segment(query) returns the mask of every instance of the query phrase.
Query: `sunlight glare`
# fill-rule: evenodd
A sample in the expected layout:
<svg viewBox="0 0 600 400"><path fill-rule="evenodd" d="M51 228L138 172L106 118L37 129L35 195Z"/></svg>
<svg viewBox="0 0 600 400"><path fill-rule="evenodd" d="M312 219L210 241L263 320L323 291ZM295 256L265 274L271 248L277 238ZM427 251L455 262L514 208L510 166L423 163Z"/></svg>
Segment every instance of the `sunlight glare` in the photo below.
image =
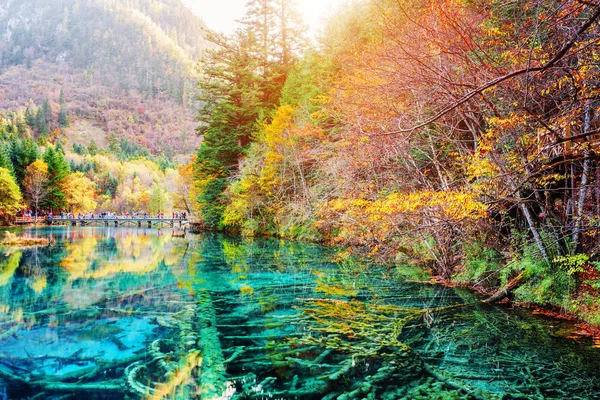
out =
<svg viewBox="0 0 600 400"><path fill-rule="evenodd" d="M245 0L222 0L218 2L211 0L185 0L189 7L199 16L203 19L209 28L226 33L232 33L237 26L236 21L243 17L245 10ZM296 6L303 18L307 27L307 33L310 38L315 38L323 26L324 20L345 0L296 0Z"/></svg>

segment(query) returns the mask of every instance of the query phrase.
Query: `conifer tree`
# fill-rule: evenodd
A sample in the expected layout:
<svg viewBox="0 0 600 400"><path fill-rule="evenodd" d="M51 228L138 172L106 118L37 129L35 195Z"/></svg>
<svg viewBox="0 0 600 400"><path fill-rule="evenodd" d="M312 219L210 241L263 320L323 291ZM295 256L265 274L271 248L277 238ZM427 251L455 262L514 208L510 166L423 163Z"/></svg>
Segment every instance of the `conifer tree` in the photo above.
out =
<svg viewBox="0 0 600 400"><path fill-rule="evenodd" d="M194 167L195 178L198 183L199 202L205 224L212 228L218 228L224 202L223 194L230 176L237 170L242 153L248 147L259 120L270 113L278 104L283 84L288 70L292 64L292 51L301 40L299 25L292 17L293 0L252 0L247 3L247 13L240 27L233 36L212 33L207 38L214 43L216 48L207 52L201 64L205 79L200 83L202 107L197 118L204 123L198 129L198 133L204 136Z"/></svg>
<svg viewBox="0 0 600 400"><path fill-rule="evenodd" d="M39 135L47 135L48 133L48 129L46 120L43 109L42 108L38 108L35 119L35 128L38 132Z"/></svg>
<svg viewBox="0 0 600 400"><path fill-rule="evenodd" d="M32 113L29 107L27 107L24 114L24 119L26 124L32 128L36 127L35 126L35 117Z"/></svg>
<svg viewBox="0 0 600 400"><path fill-rule="evenodd" d="M52 114L52 109L48 98L45 98L45 99L42 105L43 112L45 120L47 124L52 122L53 119Z"/></svg>
<svg viewBox="0 0 600 400"><path fill-rule="evenodd" d="M276 104L279 98L288 73L294 62L295 56L303 46L304 42L303 35L304 27L293 0L250 0L246 5L246 13L242 21L246 33L253 41L249 50L253 57L259 61L261 70L260 77L257 81L263 94L263 105L268 108Z"/></svg>
<svg viewBox="0 0 600 400"><path fill-rule="evenodd" d="M65 182L65 179L70 172L70 165L65 161L63 151L52 147L48 147L43 155L43 159L46 163L48 167L48 182L47 186L48 190L48 194L43 204L47 209L56 210L63 208L65 205L65 195L63 191L63 186Z"/></svg>
<svg viewBox="0 0 600 400"><path fill-rule="evenodd" d="M40 154L38 146L31 140L27 139L23 140L13 136L10 143L8 150L16 179L20 186L22 184L27 166L39 158Z"/></svg>
<svg viewBox="0 0 600 400"><path fill-rule="evenodd" d="M62 127L68 127L69 125L69 121L67 113L63 105L61 107L58 114L58 124Z"/></svg>
<svg viewBox="0 0 600 400"><path fill-rule="evenodd" d="M14 169L8 152L6 148L5 147L0 145L0 168L4 168L7 169L14 177Z"/></svg>

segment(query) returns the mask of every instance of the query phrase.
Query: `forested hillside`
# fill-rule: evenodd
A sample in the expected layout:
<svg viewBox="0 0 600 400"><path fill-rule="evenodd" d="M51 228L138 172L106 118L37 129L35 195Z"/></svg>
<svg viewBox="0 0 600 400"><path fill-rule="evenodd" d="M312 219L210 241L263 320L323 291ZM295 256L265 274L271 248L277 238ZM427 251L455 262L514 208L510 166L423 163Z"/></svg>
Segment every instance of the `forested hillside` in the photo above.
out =
<svg viewBox="0 0 600 400"><path fill-rule="evenodd" d="M195 133L196 122L193 110L196 103L198 74L193 66L209 43L204 40L203 23L178 0L145 1L73 0L9 1L0 3L0 221L7 222L26 209L41 215L62 212L86 213L111 211L119 213L153 213L192 209L189 201L190 159L202 139Z"/></svg>
<svg viewBox="0 0 600 400"><path fill-rule="evenodd" d="M206 227L233 230L249 235L263 234L312 239L351 246L352 252L403 265L419 265L441 279L466 284L491 293L503 287L494 300L510 295L519 300L555 306L584 315L589 321L600 322L598 296L598 220L600 216L600 170L597 156L600 109L599 28L600 4L574 0L552 1L428 1L359 0L332 19L318 46L285 64L282 39L273 48L260 41L260 17L245 25L212 55L222 63L204 62L204 72L213 78L213 85L203 88L215 101L201 110L206 138L199 150L194 173L200 206ZM258 4L264 18L282 14L273 1L249 1L249 16ZM272 37L285 38L286 25L272 24L279 28ZM282 77L283 86L271 85Z"/></svg>
<svg viewBox="0 0 600 400"><path fill-rule="evenodd" d="M106 149L111 142L119 142L120 146L133 149L130 155L154 154L172 158L179 154L190 154L199 142L193 130L195 125L193 112L198 76L193 67L208 44L203 38L203 23L178 0L111 1L107 0L35 0L25 2L8 0L0 5L0 84L3 90L0 99L0 109L24 113L27 107L35 112L47 99L53 107L56 119L60 108L64 109L72 123L70 128L55 134L67 136L69 146L73 143L89 145L91 140ZM33 128L33 135L43 139L56 128L66 128L57 124L46 129Z"/></svg>
<svg viewBox="0 0 600 400"><path fill-rule="evenodd" d="M27 1L8 0L0 8L0 30L3 40L0 52L2 68L17 65L29 65L35 60L41 59L50 63L67 64L74 68L85 69L87 74L106 86L118 85L125 90L135 89L152 95L167 94L180 102L186 86L193 87L193 65L207 44L202 37L203 24L180 1L166 0L117 1L113 0L36 0Z"/></svg>

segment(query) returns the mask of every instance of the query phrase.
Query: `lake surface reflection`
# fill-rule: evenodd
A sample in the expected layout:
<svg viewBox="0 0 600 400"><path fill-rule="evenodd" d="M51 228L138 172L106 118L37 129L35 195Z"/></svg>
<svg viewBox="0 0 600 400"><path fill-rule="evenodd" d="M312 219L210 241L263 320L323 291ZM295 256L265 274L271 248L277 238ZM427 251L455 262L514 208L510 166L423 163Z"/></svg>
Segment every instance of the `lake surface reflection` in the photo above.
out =
<svg viewBox="0 0 600 400"><path fill-rule="evenodd" d="M346 254L312 244L275 240L254 240L211 234L173 238L169 230L102 227L51 227L36 232L53 237L56 243L46 248L0 250L0 399L78 399L172 398L183 399L467 399L471 398L600 399L600 353L589 339L575 339L576 327L568 323L532 315L528 311L481 305L470 292L414 282L415 273L362 265Z"/></svg>

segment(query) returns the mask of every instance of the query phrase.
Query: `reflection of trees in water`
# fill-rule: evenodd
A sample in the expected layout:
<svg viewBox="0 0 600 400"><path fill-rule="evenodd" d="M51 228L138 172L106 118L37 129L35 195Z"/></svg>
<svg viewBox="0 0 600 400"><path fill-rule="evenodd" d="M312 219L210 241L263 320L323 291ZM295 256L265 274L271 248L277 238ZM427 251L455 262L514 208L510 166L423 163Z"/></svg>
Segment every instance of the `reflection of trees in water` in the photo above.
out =
<svg viewBox="0 0 600 400"><path fill-rule="evenodd" d="M45 395L53 393L103 393L107 396L123 396L125 368L147 356L145 342L134 341L140 350L130 356L118 356L105 358L83 356L87 351L88 341L107 342L126 352L127 348L115 334L136 330L140 322L149 336L154 328L156 335L181 336L179 326L157 329L156 318L177 315L184 305L181 295L175 289L179 275L186 272L181 260L187 254L188 242L181 239L171 240L170 236L146 231L122 230L113 235L107 235L106 231L80 229L63 235L56 245L49 248L30 250L0 259L0 271L7 285L0 285L0 341L9 339L20 331L23 343L31 349L39 331L45 346L58 340L73 348L73 343L80 343L73 349L64 354L59 347L43 357L6 356L5 352L19 350L0 350L0 364L0 381L11 382L8 386L11 397L25 397L38 393ZM71 365L78 370L57 376L44 377L38 373L42 365L58 368ZM169 358L178 365L172 353ZM46 284L43 288L42 280L45 276Z"/></svg>
<svg viewBox="0 0 600 400"><path fill-rule="evenodd" d="M177 265L181 260L182 241L174 241L168 236L133 234L114 236L108 243L94 236L86 236L79 240L66 244L66 254L61 261L61 265L70 275L70 281L82 278L104 279L120 273L128 273L142 275L160 267L163 263L168 266Z"/></svg>
<svg viewBox="0 0 600 400"><path fill-rule="evenodd" d="M186 242L181 240L173 240L167 235L158 236L155 231L137 230L120 230L66 229L55 233L61 240L57 245L41 248L34 248L0 254L0 305L5 304L4 308L13 310L19 308L26 312L40 312L43 307L54 308L71 306L77 308L81 308L101 300L106 300L106 287L114 287L117 291L133 287L143 288L154 286L162 282L152 273L163 268L176 266L180 263Z"/></svg>

